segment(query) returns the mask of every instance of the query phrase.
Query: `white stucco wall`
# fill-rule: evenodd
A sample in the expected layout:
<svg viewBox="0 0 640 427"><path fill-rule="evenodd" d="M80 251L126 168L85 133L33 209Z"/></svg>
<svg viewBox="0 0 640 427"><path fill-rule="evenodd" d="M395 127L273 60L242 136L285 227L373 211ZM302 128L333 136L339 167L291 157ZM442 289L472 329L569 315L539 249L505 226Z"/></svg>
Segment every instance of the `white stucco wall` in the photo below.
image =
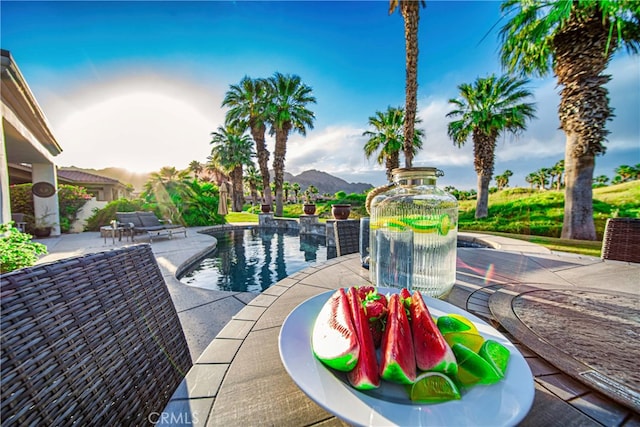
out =
<svg viewBox="0 0 640 427"><path fill-rule="evenodd" d="M86 203L77 213L77 220L71 225L70 232L75 233L83 232L86 224L87 219L92 216L94 208L100 209L104 208L108 202L104 201L97 201L94 197L86 202Z"/></svg>

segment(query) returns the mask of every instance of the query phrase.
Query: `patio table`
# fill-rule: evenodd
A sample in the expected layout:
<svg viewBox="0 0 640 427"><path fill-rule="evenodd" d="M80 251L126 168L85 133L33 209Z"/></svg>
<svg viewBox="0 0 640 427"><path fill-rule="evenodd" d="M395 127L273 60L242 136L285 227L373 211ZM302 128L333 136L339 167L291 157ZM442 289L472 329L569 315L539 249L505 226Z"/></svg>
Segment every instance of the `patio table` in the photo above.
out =
<svg viewBox="0 0 640 427"><path fill-rule="evenodd" d="M109 226L101 226L100 229L101 236L105 237L104 238L104 243L107 244L107 237L111 237L112 241L112 244L115 244L115 239L117 235L118 241L122 241L123 234L127 242L130 237L133 242L133 228L128 226L118 225L117 227Z"/></svg>
<svg viewBox="0 0 640 427"><path fill-rule="evenodd" d="M301 426L316 425L329 426L346 424L316 404L305 395L286 372L279 355L278 338L282 323L296 306L315 295L340 287L369 284L368 271L360 266L359 254L351 254L310 267L282 280L259 295L233 318L204 352L187 375L164 412L166 424L175 424L169 421L188 418L192 424L205 426L239 425ZM520 425L531 426L639 425L640 419L637 410L622 403L613 393L607 394L586 385L562 370L562 364L551 364L498 324L489 307L490 296L504 290L513 297L530 289L562 290L597 289L609 277L616 277L617 290L623 295L637 295L637 279L640 275L640 264L602 261L598 258L559 255L544 251L537 253L508 252L489 249L458 248L457 284L445 300L490 322L514 343L529 364L535 381L535 398L531 409ZM626 391L632 399L637 395L638 384L632 381ZM541 338L522 335L515 329L524 341ZM565 357L556 352L553 357ZM515 317L508 320L517 324ZM563 319L557 319L560 328Z"/></svg>

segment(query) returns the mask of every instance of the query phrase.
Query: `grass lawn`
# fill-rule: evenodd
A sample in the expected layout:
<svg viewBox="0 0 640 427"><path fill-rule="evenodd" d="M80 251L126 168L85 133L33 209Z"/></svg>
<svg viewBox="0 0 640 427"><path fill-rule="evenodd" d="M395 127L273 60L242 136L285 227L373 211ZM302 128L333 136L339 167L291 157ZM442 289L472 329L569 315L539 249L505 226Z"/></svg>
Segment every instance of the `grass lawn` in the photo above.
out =
<svg viewBox="0 0 640 427"><path fill-rule="evenodd" d="M258 214L254 214L246 212L230 212L225 216L227 223L258 223Z"/></svg>

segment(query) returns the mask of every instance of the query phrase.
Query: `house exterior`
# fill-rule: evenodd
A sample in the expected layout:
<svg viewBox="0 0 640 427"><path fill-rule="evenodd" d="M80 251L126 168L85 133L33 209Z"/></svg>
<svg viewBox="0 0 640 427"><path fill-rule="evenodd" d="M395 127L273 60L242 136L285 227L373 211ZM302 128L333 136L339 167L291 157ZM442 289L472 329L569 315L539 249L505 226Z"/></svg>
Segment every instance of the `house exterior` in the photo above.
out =
<svg viewBox="0 0 640 427"><path fill-rule="evenodd" d="M129 192L126 186L115 179L102 176L81 171L64 168L58 169L58 179L59 183L82 187L98 201L103 201L108 202L122 198L129 198Z"/></svg>
<svg viewBox="0 0 640 427"><path fill-rule="evenodd" d="M54 195L58 187L57 167L54 158L63 151L51 130L47 120L9 51L0 49L1 72L0 93L1 100L0 107L1 118L0 127L0 224L11 221L11 212L9 190L10 171L9 164L27 164L31 166L31 181L39 191L34 191L34 213L36 218L47 216L50 222L55 222L51 235L60 235L58 200Z"/></svg>
<svg viewBox="0 0 640 427"><path fill-rule="evenodd" d="M126 185L115 179L70 168L59 167L57 170L57 179L59 185L72 185L82 187L98 201L103 202L108 202L122 198L129 198L130 192ZM32 168L28 165L22 164L18 165L9 163L8 167L9 171L9 185L31 183Z"/></svg>

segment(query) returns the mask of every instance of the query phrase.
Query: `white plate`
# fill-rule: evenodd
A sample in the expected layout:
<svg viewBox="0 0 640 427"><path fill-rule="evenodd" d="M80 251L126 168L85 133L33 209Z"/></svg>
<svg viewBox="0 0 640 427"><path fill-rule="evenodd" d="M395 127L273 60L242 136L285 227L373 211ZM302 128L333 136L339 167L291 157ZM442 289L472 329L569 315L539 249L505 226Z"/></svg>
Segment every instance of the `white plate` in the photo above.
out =
<svg viewBox="0 0 640 427"><path fill-rule="evenodd" d="M335 291L329 291L306 300L293 310L285 320L279 334L279 350L284 367L297 385L315 402L329 412L349 423L356 425L381 426L397 425L402 426L501 426L514 425L521 421L530 409L534 396L534 382L529 366L519 351L501 333L479 318L444 301L425 297L425 301L431 314L436 317L457 312L473 322L484 337L498 341L510 350L511 355L505 378L498 383L490 385L477 385L463 393L462 399L435 404L419 404L412 402L400 386L384 381L378 390L362 392L351 387L343 374L331 370L317 360L313 354L311 344L311 333L317 315L323 305ZM398 290L380 288L379 292L384 294L398 292Z"/></svg>

